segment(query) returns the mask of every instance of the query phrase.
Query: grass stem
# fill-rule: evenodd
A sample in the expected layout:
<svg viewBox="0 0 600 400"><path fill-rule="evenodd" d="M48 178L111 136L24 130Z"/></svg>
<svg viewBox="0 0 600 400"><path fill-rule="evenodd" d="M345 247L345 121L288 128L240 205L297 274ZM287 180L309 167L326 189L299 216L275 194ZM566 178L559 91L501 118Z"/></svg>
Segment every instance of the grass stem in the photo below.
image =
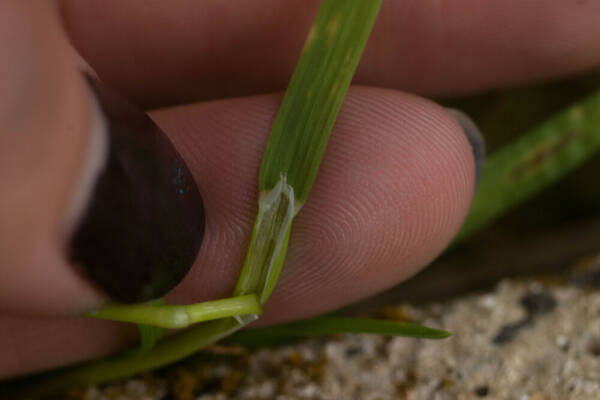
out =
<svg viewBox="0 0 600 400"><path fill-rule="evenodd" d="M180 305L128 304L109 305L94 313L90 313L89 317L118 321L122 321L173 329L184 328L197 323L222 318L246 315L261 315L262 309L255 294L228 298L187 305Z"/></svg>

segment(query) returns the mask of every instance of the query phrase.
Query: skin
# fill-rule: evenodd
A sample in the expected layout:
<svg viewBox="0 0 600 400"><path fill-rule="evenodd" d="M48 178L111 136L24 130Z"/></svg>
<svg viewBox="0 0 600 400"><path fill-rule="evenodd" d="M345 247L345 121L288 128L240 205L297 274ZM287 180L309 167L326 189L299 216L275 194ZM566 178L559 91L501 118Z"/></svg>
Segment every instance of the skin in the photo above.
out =
<svg viewBox="0 0 600 400"><path fill-rule="evenodd" d="M0 377L10 377L112 353L135 340L135 331L130 326L75 317L106 302L106 298L67 264L64 255L72 228L67 218L94 117L93 101L79 71L86 67L149 112L175 144L190 167L204 197L207 214L206 237L192 271L168 297L171 302L192 302L228 296L239 272L255 212L256 178L268 131L305 36L319 3L312 0L252 0L241 3L185 0L162 2L108 0L101 2L78 0L58 2L9 0L0 3L0 76L0 239ZM420 96L461 94L566 75L600 65L600 2L580 0L484 1L390 1L385 2L335 127L310 198L295 223L284 273L260 321L264 324L286 321L327 311L375 293L404 280L434 259L452 239L467 213L474 187L474 164L471 149L458 124L445 109Z"/></svg>

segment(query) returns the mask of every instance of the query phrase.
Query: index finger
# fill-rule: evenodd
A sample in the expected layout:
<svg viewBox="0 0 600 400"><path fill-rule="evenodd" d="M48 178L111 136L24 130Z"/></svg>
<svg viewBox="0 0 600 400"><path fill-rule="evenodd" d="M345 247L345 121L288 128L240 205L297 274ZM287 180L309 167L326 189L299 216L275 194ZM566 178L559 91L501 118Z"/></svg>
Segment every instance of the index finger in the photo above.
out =
<svg viewBox="0 0 600 400"><path fill-rule="evenodd" d="M75 45L107 84L120 90L138 103L150 107L169 105L204 99L247 95L283 89L288 81L319 3L315 0L249 0L242 2L179 0L170 1L62 0L62 10L65 23ZM384 2L354 83L399 89L425 95L455 95L534 80L541 80L587 69L600 63L600 2L575 0L507 0L415 1L389 0Z"/></svg>

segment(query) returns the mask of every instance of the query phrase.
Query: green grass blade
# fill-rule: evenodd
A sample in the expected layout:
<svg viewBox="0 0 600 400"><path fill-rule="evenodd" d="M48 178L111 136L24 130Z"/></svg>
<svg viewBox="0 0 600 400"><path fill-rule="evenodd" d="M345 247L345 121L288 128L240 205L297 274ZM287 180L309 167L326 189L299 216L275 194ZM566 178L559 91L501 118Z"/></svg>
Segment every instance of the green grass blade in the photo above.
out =
<svg viewBox="0 0 600 400"><path fill-rule="evenodd" d="M257 293L262 304L266 301L275 286L284 263L293 217L297 214L307 198L313 183L335 120L375 20L381 0L324 0L306 41L302 53L272 127L259 174L259 210L253 231L249 248L234 295Z"/></svg>
<svg viewBox="0 0 600 400"><path fill-rule="evenodd" d="M286 175L288 183L293 187L299 204L303 204L306 200L314 180L334 122L363 50L382 0L324 0L309 35L273 125L262 163L259 178L259 191L269 190L277 184L281 174Z"/></svg>
<svg viewBox="0 0 600 400"><path fill-rule="evenodd" d="M313 318L305 321L294 322L283 327L295 332L304 332L304 334L310 336L343 333L375 334L432 339L443 339L452 335L448 332L415 324L387 320L360 318L352 318L326 316Z"/></svg>
<svg viewBox="0 0 600 400"><path fill-rule="evenodd" d="M356 334L376 334L426 339L443 339L449 337L451 333L444 331L414 324L378 319L350 318L327 316L321 316L305 320L271 327L252 329L237 332L226 340L227 343L239 345L253 349L254 348L285 343L295 340L314 336L349 333Z"/></svg>
<svg viewBox="0 0 600 400"><path fill-rule="evenodd" d="M140 346L138 350L143 353L145 353L149 351L155 347L157 343L161 340L164 335L164 329L156 326L150 325L138 324L138 328L140 337Z"/></svg>
<svg viewBox="0 0 600 400"><path fill-rule="evenodd" d="M484 165L480 181L468 216L454 243L459 242L478 230L484 227L505 212L539 192L589 159L600 150L600 91L576 103L489 157Z"/></svg>
<svg viewBox="0 0 600 400"><path fill-rule="evenodd" d="M147 352L154 348L164 335L164 329L153 325L137 324L140 337L140 344L138 348L131 351ZM165 298L158 298L147 303L152 304L157 306L161 306L166 304Z"/></svg>

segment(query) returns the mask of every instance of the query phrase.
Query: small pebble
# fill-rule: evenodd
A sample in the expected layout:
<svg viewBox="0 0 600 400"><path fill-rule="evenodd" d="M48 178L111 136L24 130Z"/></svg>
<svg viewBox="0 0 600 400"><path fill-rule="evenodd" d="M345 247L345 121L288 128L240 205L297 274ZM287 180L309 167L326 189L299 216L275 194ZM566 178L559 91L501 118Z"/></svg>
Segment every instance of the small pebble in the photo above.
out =
<svg viewBox="0 0 600 400"><path fill-rule="evenodd" d="M563 335L559 335L556 339L556 345L562 350L568 349L567 348L569 343L567 337Z"/></svg>
<svg viewBox="0 0 600 400"><path fill-rule="evenodd" d="M486 397L489 393L489 387L486 385L483 385L476 387L474 390L475 395L479 397Z"/></svg>

